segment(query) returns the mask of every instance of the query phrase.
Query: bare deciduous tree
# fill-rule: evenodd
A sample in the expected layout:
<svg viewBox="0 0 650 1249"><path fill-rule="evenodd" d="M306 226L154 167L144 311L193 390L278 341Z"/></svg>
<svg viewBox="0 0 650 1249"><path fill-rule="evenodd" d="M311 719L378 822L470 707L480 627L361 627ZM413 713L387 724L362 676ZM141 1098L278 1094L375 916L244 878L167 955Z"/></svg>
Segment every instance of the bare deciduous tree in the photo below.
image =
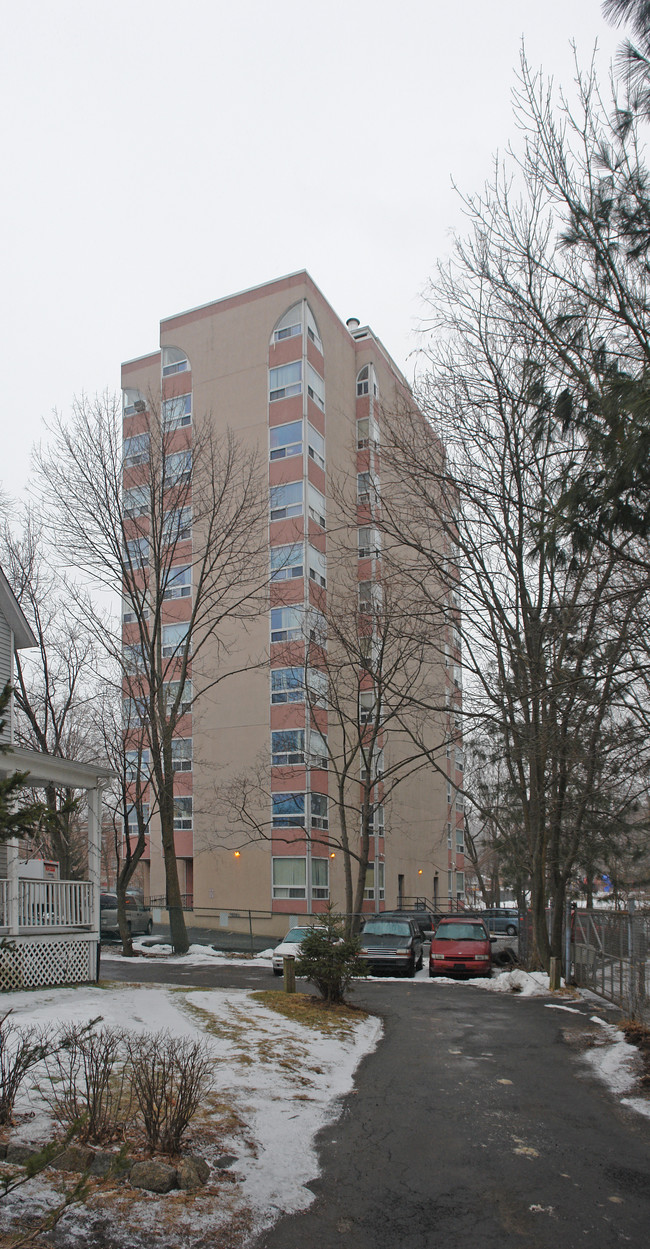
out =
<svg viewBox="0 0 650 1249"><path fill-rule="evenodd" d="M160 821L172 944L177 953L188 949L174 841L175 797L172 741L182 727L183 717L203 694L234 672L228 655L234 636L261 607L261 592L267 579L265 531L267 496L260 479L256 453L241 444L229 430L218 436L209 416L181 429L164 415L159 399L151 395L142 405L125 456L122 444L122 412L119 398L107 394L93 400L83 397L75 402L69 423L57 416L50 427L51 443L35 455L43 506L61 558L87 578L90 585L122 595L125 630L86 596L77 600L110 657L121 666L130 730L149 752L149 783ZM179 594L181 584L190 586L191 594Z"/></svg>

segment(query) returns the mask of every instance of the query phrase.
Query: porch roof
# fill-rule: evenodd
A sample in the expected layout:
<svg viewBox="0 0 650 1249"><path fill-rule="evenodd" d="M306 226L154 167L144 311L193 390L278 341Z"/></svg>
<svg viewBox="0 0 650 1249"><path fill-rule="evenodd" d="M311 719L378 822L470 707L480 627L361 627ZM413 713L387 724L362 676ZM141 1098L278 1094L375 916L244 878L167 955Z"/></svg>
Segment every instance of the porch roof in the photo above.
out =
<svg viewBox="0 0 650 1249"><path fill-rule="evenodd" d="M7 753L0 754L0 776L5 777L16 771L29 773L26 783L30 786L42 786L48 784L88 790L103 787L117 774L111 769L94 764L89 764L42 753L14 745Z"/></svg>

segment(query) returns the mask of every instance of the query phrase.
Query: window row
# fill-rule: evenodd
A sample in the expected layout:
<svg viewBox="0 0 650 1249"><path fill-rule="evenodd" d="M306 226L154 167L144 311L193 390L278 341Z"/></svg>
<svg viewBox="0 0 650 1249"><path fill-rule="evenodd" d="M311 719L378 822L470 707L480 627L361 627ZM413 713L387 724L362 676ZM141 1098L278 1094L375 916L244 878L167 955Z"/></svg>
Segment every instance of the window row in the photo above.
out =
<svg viewBox="0 0 650 1249"><path fill-rule="evenodd" d="M303 506L304 484L301 480L270 487L270 520L275 521L303 515ZM326 505L324 496L308 481L307 486L307 504L309 516L323 529L326 525Z"/></svg>
<svg viewBox="0 0 650 1249"><path fill-rule="evenodd" d="M188 679L183 683L176 681L163 682L167 716L170 715L178 698L177 715L183 715L191 712L194 695L192 681ZM124 698L122 705L122 721L125 728L139 727L147 722L148 718L147 700L143 695L135 698Z"/></svg>
<svg viewBox="0 0 650 1249"><path fill-rule="evenodd" d="M305 315L307 336L314 344L322 354L322 345L315 319L309 305L301 301L289 308L277 324L272 336L272 343L276 343L302 334L303 324L303 315Z"/></svg>
<svg viewBox="0 0 650 1249"><path fill-rule="evenodd" d="M193 826L193 802L192 797L175 797L173 801L173 826L175 831L191 830ZM139 832L138 817L138 808L132 804L127 810L127 828L129 837L137 837ZM150 805L146 803L140 803L140 810L144 827L148 826L150 815Z"/></svg>
<svg viewBox="0 0 650 1249"><path fill-rule="evenodd" d="M327 625L325 617L314 608L310 607L306 609L302 603L295 605L271 609L271 632L270 639L272 643L282 643L299 640L310 641L324 647L327 641Z"/></svg>
<svg viewBox="0 0 650 1249"><path fill-rule="evenodd" d="M271 580L276 581L297 579L304 577L304 567L305 551L303 542L271 547L270 554ZM309 579L325 589L327 582L327 560L325 555L309 544L307 544L307 562L309 573Z"/></svg>
<svg viewBox="0 0 650 1249"><path fill-rule="evenodd" d="M270 428L270 457L271 461L303 455L303 421L299 420ZM307 445L309 457L321 468L325 469L325 440L311 424L307 421Z"/></svg>
<svg viewBox="0 0 650 1249"><path fill-rule="evenodd" d="M302 359L269 369L269 401L273 402L291 397L302 393L303 385L303 364ZM319 408L324 411L325 405L325 388L324 381L311 364L306 363L306 386L308 395Z"/></svg>
<svg viewBox="0 0 650 1249"><path fill-rule="evenodd" d="M192 536L192 511L190 506L165 512L162 519L161 534L161 546L166 548L175 547L177 543L190 540ZM149 565L151 545L149 536L145 534L126 540L124 552L125 560L131 567L142 567ZM168 582L172 577L167 577Z"/></svg>
<svg viewBox="0 0 650 1249"><path fill-rule="evenodd" d="M271 669L271 704L278 704L305 702L305 673L302 667ZM312 701L319 705L325 705L327 697L327 677L325 673L310 667L307 672L307 683Z"/></svg>
<svg viewBox="0 0 650 1249"><path fill-rule="evenodd" d="M302 899L306 898L307 862L306 857L281 856L272 859L272 894L274 899ZM325 858L311 858L311 897L317 900L327 900L329 896L329 860Z"/></svg>
<svg viewBox="0 0 650 1249"><path fill-rule="evenodd" d="M125 776L127 781L133 782L148 775L150 763L150 752L148 748L127 750L125 754ZM172 738L171 748L172 752L172 765L173 771L192 771L193 755L193 739L189 737Z"/></svg>
<svg viewBox="0 0 650 1249"><path fill-rule="evenodd" d="M328 800L326 795L312 792L309 796L302 793L283 793L272 794L272 822L273 828L286 828L305 827L305 821L308 799L309 821L312 829L327 830L329 826L328 817Z"/></svg>
<svg viewBox="0 0 650 1249"><path fill-rule="evenodd" d="M312 768L327 769L328 765L328 752L327 739L316 730L312 729L308 732L307 752L305 748L305 738L306 734L304 729L286 729L271 732L271 743L272 765L282 767L297 765L305 765Z"/></svg>

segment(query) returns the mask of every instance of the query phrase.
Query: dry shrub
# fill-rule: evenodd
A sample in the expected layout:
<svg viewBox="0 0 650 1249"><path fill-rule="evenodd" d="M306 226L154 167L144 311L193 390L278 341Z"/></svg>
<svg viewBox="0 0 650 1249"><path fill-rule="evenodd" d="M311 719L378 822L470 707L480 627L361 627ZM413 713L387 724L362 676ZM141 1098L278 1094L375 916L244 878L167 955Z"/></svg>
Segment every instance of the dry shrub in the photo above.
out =
<svg viewBox="0 0 650 1249"><path fill-rule="evenodd" d="M9 1011L0 1020L0 1124L6 1124L11 1122L15 1101L22 1083L28 1072L50 1054L55 1043L52 1030L35 1026L21 1027L8 1020Z"/></svg>
<svg viewBox="0 0 650 1249"><path fill-rule="evenodd" d="M125 1046L124 1031L115 1027L106 1027L94 1032L92 1025L71 1024L61 1031L56 1052L50 1056L46 1064L51 1087L45 1096L61 1123L69 1127L76 1125L78 1139L99 1143L114 1139L122 1134L130 1116L130 1099L124 1062Z"/></svg>
<svg viewBox="0 0 650 1249"><path fill-rule="evenodd" d="M165 1032L128 1037L129 1071L133 1094L142 1118L150 1151L158 1150L174 1155L179 1152L181 1140L202 1099L212 1086L213 1080L214 1059L204 1041L185 1038L176 1038Z"/></svg>

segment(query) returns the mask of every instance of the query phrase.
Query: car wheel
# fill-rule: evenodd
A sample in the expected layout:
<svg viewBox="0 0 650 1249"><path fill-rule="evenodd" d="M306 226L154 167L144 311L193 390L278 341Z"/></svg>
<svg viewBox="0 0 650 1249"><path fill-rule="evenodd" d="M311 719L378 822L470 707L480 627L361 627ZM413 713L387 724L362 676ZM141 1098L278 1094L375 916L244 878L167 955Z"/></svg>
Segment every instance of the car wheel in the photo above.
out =
<svg viewBox="0 0 650 1249"><path fill-rule="evenodd" d="M413 954L410 961L405 973L406 977L410 978L414 978L416 968L415 955Z"/></svg>
<svg viewBox="0 0 650 1249"><path fill-rule="evenodd" d="M147 925L146 931L147 935L151 935L153 931L153 921L150 919Z"/></svg>
<svg viewBox="0 0 650 1249"><path fill-rule="evenodd" d="M517 934L517 930L515 926L510 923L506 928L506 935L512 936Z"/></svg>

